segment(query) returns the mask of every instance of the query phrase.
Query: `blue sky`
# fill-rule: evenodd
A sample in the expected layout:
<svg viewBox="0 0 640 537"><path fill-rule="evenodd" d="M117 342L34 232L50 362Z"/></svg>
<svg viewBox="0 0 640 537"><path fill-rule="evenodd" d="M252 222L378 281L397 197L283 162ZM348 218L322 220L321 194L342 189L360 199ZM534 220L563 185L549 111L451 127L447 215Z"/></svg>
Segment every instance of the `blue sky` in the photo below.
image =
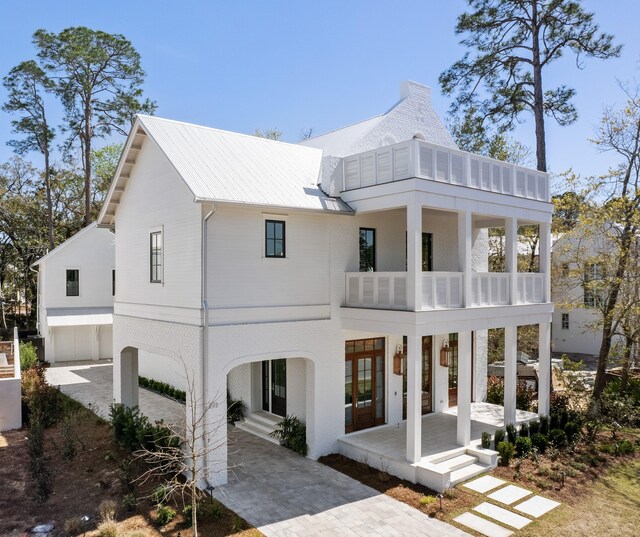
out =
<svg viewBox="0 0 640 537"><path fill-rule="evenodd" d="M69 26L84 25L109 32L125 34L139 51L147 74L145 93L157 102L160 116L246 133L259 129L276 128L283 131L285 141L299 141L301 130L311 128L316 135L384 112L398 99L400 82L408 78L431 86L435 110L444 118L450 101L441 96L437 81L438 75L464 53L454 33L456 18L466 7L465 0L330 0L300 1L270 0L150 1L26 0L4 3L0 23L0 76L4 76L16 63L35 56L30 37L38 27L57 32ZM579 121L570 127L558 127L551 119L547 123L548 162L552 173L572 168L583 175L602 174L613 161L610 155L599 154L586 139L592 137L605 105L620 106L625 100L616 82L638 76L640 3L635 0L588 0L583 3L586 9L594 12L602 29L615 35L624 46L622 58L605 61L587 59L585 70L577 70L572 56L565 57L544 74L546 85L565 83L576 88ZM12 156L5 142L11 138L10 116L0 111L0 163ZM533 124L528 116L513 136L534 150ZM4 102L5 94L1 88L0 101Z"/></svg>

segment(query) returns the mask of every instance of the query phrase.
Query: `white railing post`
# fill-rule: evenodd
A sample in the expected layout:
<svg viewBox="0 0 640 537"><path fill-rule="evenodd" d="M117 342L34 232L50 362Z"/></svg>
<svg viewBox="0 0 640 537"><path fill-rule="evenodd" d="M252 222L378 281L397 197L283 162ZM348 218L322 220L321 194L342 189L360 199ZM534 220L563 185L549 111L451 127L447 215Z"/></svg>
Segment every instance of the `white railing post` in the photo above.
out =
<svg viewBox="0 0 640 537"><path fill-rule="evenodd" d="M422 269L421 262L422 240L422 208L414 198L406 207L407 225L407 304L409 311L419 311L422 306Z"/></svg>
<svg viewBox="0 0 640 537"><path fill-rule="evenodd" d="M20 351L19 344L19 334L17 326L14 326L14 336L13 334L14 342L14 377L20 379L21 377Z"/></svg>
<svg viewBox="0 0 640 537"><path fill-rule="evenodd" d="M550 223L541 223L539 226L539 233L540 237L539 246L539 270L543 279L543 302L546 303L551 302L550 290L551 252L551 238Z"/></svg>
<svg viewBox="0 0 640 537"><path fill-rule="evenodd" d="M510 304L517 304L517 219L515 218L509 217L505 219L505 269L509 276L509 282Z"/></svg>
<svg viewBox="0 0 640 537"><path fill-rule="evenodd" d="M471 304L471 279L472 275L471 270L472 232L472 224L471 213L465 210L458 213L458 260L459 270L462 274L463 280L461 302L462 307L469 307Z"/></svg>

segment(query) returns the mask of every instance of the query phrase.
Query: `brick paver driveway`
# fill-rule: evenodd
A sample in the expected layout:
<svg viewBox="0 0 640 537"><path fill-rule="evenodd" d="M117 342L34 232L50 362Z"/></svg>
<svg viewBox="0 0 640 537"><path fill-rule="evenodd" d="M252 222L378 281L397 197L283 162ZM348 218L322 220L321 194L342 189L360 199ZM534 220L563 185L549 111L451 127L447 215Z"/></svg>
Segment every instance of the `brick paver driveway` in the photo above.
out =
<svg viewBox="0 0 640 537"><path fill-rule="evenodd" d="M449 537L470 535L454 527L431 518L415 509L376 491L330 468L243 431L230 428L230 463L237 466L230 471L228 484L215 489L213 494L230 508L269 537L300 536L310 537L349 536L377 537L398 536L418 536Z"/></svg>

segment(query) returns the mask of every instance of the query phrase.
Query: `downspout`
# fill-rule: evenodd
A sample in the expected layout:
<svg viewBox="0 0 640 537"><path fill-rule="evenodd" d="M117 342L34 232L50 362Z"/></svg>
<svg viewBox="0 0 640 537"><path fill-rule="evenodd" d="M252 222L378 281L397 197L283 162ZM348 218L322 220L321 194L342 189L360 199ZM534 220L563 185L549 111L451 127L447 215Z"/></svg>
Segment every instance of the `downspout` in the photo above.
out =
<svg viewBox="0 0 640 537"><path fill-rule="evenodd" d="M36 297L36 327L39 335L41 336L40 329L40 294L41 296L40 289L40 273L39 269L35 270L31 264L28 268L32 271L37 274Z"/></svg>
<svg viewBox="0 0 640 537"><path fill-rule="evenodd" d="M203 412L207 402L208 359L208 345L209 341L208 334L208 321L209 317L208 312L207 266L208 256L208 220L214 214L216 207L212 203L211 208L202 220L201 237L202 242L201 247L201 315L202 337L202 398ZM204 464L207 465L207 454L208 434L203 434L203 442ZM205 479L208 488L211 486L208 478L208 473L205 473Z"/></svg>

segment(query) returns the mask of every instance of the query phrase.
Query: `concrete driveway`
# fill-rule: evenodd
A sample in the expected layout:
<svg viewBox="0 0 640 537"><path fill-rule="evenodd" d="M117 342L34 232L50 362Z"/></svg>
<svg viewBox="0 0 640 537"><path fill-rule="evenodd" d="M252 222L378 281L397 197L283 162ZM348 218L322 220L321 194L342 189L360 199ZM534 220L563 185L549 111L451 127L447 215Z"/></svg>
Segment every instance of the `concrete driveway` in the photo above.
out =
<svg viewBox="0 0 640 537"><path fill-rule="evenodd" d="M391 537L395 536L450 537L471 536L448 524L432 519L415 509L376 491L332 469L234 427L229 427L229 483L213 490L214 496L269 537ZM98 362L71 362L52 365L46 372L48 382L59 387L63 392L106 418L112 399L112 362L103 360ZM140 411L153 421L162 419L166 422L184 423L184 405L140 388L139 393Z"/></svg>
<svg viewBox="0 0 640 537"><path fill-rule="evenodd" d="M54 364L46 369L46 378L51 385L59 386L61 391L90 408L97 414L106 419L109 415L109 406L113 401L113 369L111 360L64 362ZM152 423L162 419L167 423L180 424L184 423L185 417L185 408L183 404L141 388L139 388L139 406L141 413L148 417Z"/></svg>

